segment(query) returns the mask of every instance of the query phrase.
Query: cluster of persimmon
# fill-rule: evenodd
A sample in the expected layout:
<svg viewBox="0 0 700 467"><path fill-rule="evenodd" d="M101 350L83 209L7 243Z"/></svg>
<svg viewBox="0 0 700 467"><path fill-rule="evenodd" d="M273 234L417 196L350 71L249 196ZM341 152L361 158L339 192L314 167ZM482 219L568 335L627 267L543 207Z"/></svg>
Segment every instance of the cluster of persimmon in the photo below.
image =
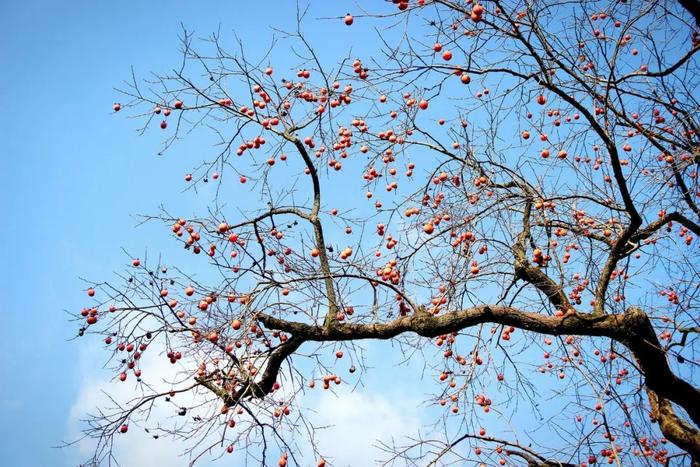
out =
<svg viewBox="0 0 700 467"><path fill-rule="evenodd" d="M344 306L341 310L337 312L336 317L337 321L341 322L345 320L347 316L348 317L354 315L354 307L350 306Z"/></svg>
<svg viewBox="0 0 700 467"><path fill-rule="evenodd" d="M494 450L495 453L499 455L510 455L509 451L504 451L503 446L497 446ZM477 446L474 451L477 456L481 455L483 452L482 448ZM499 465L504 465L507 463L506 458L500 457L498 461ZM486 464L480 462L479 467L486 467ZM483 437L485 435L479 435ZM480 432L484 429L482 428Z"/></svg>
<svg viewBox="0 0 700 467"><path fill-rule="evenodd" d="M396 298L399 305L399 316L404 316L408 315L412 308L408 305L406 303L402 296L397 294Z"/></svg>
<svg viewBox="0 0 700 467"><path fill-rule="evenodd" d="M456 403L459 401L459 397L458 393L452 393L449 398L453 404L450 410L453 414L459 413L459 407ZM438 402L441 406L445 406L447 403L447 399L441 398ZM456 387L456 382L453 378L448 385L452 388Z"/></svg>
<svg viewBox="0 0 700 467"><path fill-rule="evenodd" d="M568 230L565 228L559 227L554 230L554 235L561 238L561 237L565 237L568 233ZM555 246L557 245L552 245Z"/></svg>
<svg viewBox="0 0 700 467"><path fill-rule="evenodd" d="M376 274L381 280L385 282L389 282L395 285L399 284L401 276L400 272L397 267L397 263L398 263L396 259L391 259L384 266L377 269Z"/></svg>
<svg viewBox="0 0 700 467"><path fill-rule="evenodd" d="M333 374L328 374L321 377L322 386L324 390L329 390L331 381L337 385L341 384L342 381L339 375ZM311 379L307 385L311 388L315 388L315 380Z"/></svg>
<svg viewBox="0 0 700 467"><path fill-rule="evenodd" d="M617 355L613 352L610 352L606 355L602 353L599 349L595 349L593 353L594 353L595 356L598 356L601 363L605 363L609 361L613 361L617 359Z"/></svg>
<svg viewBox="0 0 700 467"><path fill-rule="evenodd" d="M153 110L154 114L158 115L162 112L165 118L160 123L160 129L167 129L167 117L171 114L171 108L166 106L156 105ZM184 105L183 101L179 100L175 100L172 107L173 109L182 110Z"/></svg>
<svg viewBox="0 0 700 467"><path fill-rule="evenodd" d="M436 315L440 312L441 306L448 304L448 296L446 292L446 288L442 285L438 289L440 293L436 296L431 298L430 304L433 305L427 309L428 312Z"/></svg>
<svg viewBox="0 0 700 467"><path fill-rule="evenodd" d="M390 142L390 143L395 144L401 145L405 143L405 136L396 134L393 129L387 129L387 130L379 132L376 135L378 139ZM384 154L383 163L394 162L394 152L390 147L384 151L383 156ZM406 135L410 136L412 133L411 129L406 130ZM393 118L395 118L399 115L396 113L392 113L389 115Z"/></svg>
<svg viewBox="0 0 700 467"><path fill-rule="evenodd" d="M289 415L291 412L290 406L286 405L280 408L276 408L273 412L273 417L278 418L279 418L284 415Z"/></svg>
<svg viewBox="0 0 700 467"><path fill-rule="evenodd" d="M665 447L667 440L663 437L658 440L652 440L651 443L646 435L639 438L639 443L642 447L642 453L636 447L633 451L634 456L644 455L645 457L652 458L663 465L667 464L666 456L668 455L668 451Z"/></svg>
<svg viewBox="0 0 700 467"><path fill-rule="evenodd" d="M668 290L664 289L663 289L659 291L659 295L663 297L666 297L670 304L677 305L680 303L680 299L679 294L672 288L674 287L669 287Z"/></svg>
<svg viewBox="0 0 700 467"><path fill-rule="evenodd" d="M353 252L352 248L348 247L347 247L340 251L340 258L343 260L345 260L352 256Z"/></svg>
<svg viewBox="0 0 700 467"><path fill-rule="evenodd" d="M353 134L351 129L340 126L338 132L339 139L334 143L333 148L334 151L341 151L339 157L343 159L349 157L345 150L353 146L352 138ZM329 166L333 167L334 166L329 163Z"/></svg>
<svg viewBox="0 0 700 467"><path fill-rule="evenodd" d="M451 177L445 172L441 172L441 173L435 176L432 180L433 184L436 185L447 182L449 179L455 187L460 187L461 183L459 176L455 175Z"/></svg>
<svg viewBox="0 0 700 467"><path fill-rule="evenodd" d="M440 348L447 345L447 349L442 352L445 359L454 359L459 365L463 366L467 364L466 358L461 355L454 353L452 347L454 346L457 333L453 331L453 333L443 335L436 337L436 346ZM480 366L483 362L477 352L474 357L474 363ZM440 374L439 381L445 381L449 372L445 371ZM455 387L451 382L451 387Z"/></svg>
<svg viewBox="0 0 700 467"><path fill-rule="evenodd" d="M443 46L441 43L437 42L433 45L433 52L438 53L442 52L442 59L445 61L449 61L452 59L453 55L451 51L447 50L443 50Z"/></svg>
<svg viewBox="0 0 700 467"><path fill-rule="evenodd" d="M588 215L586 211L582 209L573 209L571 213L573 219L577 224L583 228L583 234L585 235L589 234L591 228L598 228L602 230L607 230L601 226L597 220L593 217ZM613 223L615 222L613 219Z"/></svg>
<svg viewBox="0 0 700 467"><path fill-rule="evenodd" d="M477 22L481 21L484 13L484 8L481 4L475 3L477 4L473 4L472 9L470 15L471 20L475 22Z"/></svg>
<svg viewBox="0 0 700 467"><path fill-rule="evenodd" d="M88 326L91 325L96 324L98 320L98 309L96 308L83 308L81 311L81 316L85 317L86 319L86 323Z"/></svg>
<svg viewBox="0 0 700 467"><path fill-rule="evenodd" d="M447 222L451 221L452 217L449 213L443 213L441 214L437 214L434 216L423 225L423 231L429 235L433 233L435 229L435 227L439 225L443 221ZM473 234L469 233L466 235L473 237Z"/></svg>
<svg viewBox="0 0 700 467"><path fill-rule="evenodd" d="M266 144L266 139L262 136L258 136L253 139L240 144L236 152L237 156L242 156L245 152L247 150L259 149Z"/></svg>
<svg viewBox="0 0 700 467"><path fill-rule="evenodd" d="M386 234L386 241L387 241L386 245L385 245L387 249L393 249L397 244L398 242L399 241L390 234Z"/></svg>
<svg viewBox="0 0 700 467"><path fill-rule="evenodd" d="M178 351L174 351L170 350L166 353L166 356L169 360L171 364L176 364L182 357L182 353Z"/></svg>
<svg viewBox="0 0 700 467"><path fill-rule="evenodd" d="M318 89L318 94L310 89L305 89L303 83L298 83L294 85L290 82L285 82L285 87L290 90L295 87L295 97L309 103L318 103L318 104L313 114L320 115L326 111L326 103L332 108L338 107L343 104L348 104L352 103L352 99L351 94L353 90L352 85L346 85L341 93L336 91L340 88L340 83L336 81L332 83L332 97L330 97L328 88L322 87ZM282 106L287 110L291 109L292 105L289 101L285 101Z"/></svg>
<svg viewBox="0 0 700 467"><path fill-rule="evenodd" d="M404 217L409 218L416 215L419 215L421 211L420 208L416 207L408 207L404 212Z"/></svg>
<svg viewBox="0 0 700 467"><path fill-rule="evenodd" d="M328 88L322 87L316 91L306 87L302 82L294 83L290 81L282 80L284 87L291 92L290 97L309 103L318 104L315 110L316 115L324 113L327 105L333 108L345 104L349 104L353 101L350 96L352 89L351 85L346 85L341 93L337 91L340 87L340 83L336 81L332 83L333 94L329 92ZM270 95L258 83L251 88L253 92L258 94L259 99L254 99L251 106L243 105L237 109L237 113L241 116L252 119L256 118L256 110L264 110L271 101ZM240 157L247 149L258 149L266 143L264 137L259 136L251 140L241 143L236 152ZM263 116L256 121L264 128L268 130L280 124L279 116ZM297 77L301 79L308 79L312 76L308 69L302 69L297 72ZM233 104L229 97L218 100L220 106L229 107ZM280 104L285 111L289 111L293 105L290 100L285 100ZM303 140L310 148L315 148L312 138L308 137ZM367 131L365 124L353 122L356 126L360 126L360 131ZM272 68L268 67L265 72L268 76L272 74ZM366 69L361 69L360 75L366 77ZM324 147L315 154L319 156L325 151ZM274 159L268 159L268 165L274 165ZM286 160L286 156L281 159Z"/></svg>
<svg viewBox="0 0 700 467"><path fill-rule="evenodd" d="M147 342L143 341L137 346L133 343L129 343L121 342L116 345L116 350L120 352L125 352L132 355L128 358L120 360L121 364L125 365L125 371L120 372L118 379L123 382L127 380L127 370L133 370L134 375L139 382L142 375L142 371L137 365L148 346ZM111 345L113 342L112 336L108 336L103 340L107 346ZM151 333L149 332L144 336L144 340L152 339ZM177 358L181 358L179 352Z"/></svg>
<svg viewBox="0 0 700 467"><path fill-rule="evenodd" d="M618 370L618 374L615 379L615 383L618 385L621 385L624 377L628 376L629 372L626 368L621 368L623 369Z"/></svg>
<svg viewBox="0 0 700 467"><path fill-rule="evenodd" d="M616 279L618 278L623 281L627 281L629 279L629 275L626 268L618 268L620 269L616 269L611 272L611 279Z"/></svg>
<svg viewBox="0 0 700 467"><path fill-rule="evenodd" d="M452 230L449 235L453 238L451 245L453 248L457 248L462 244L464 251L469 251L469 250L476 240L475 234L471 231L464 231L458 235L456 231ZM484 254L488 249L487 245L485 244L478 249L479 254Z"/></svg>
<svg viewBox="0 0 700 467"><path fill-rule="evenodd" d="M490 398L489 399L486 395L480 394L479 394L475 396L475 402L478 406L482 407L485 413L489 413L492 402Z"/></svg>
<svg viewBox="0 0 700 467"><path fill-rule="evenodd" d="M368 72L369 71L367 68L363 67L362 63L360 59L355 59L353 62L353 70L356 75L361 79L367 79L369 75Z"/></svg>
<svg viewBox="0 0 700 467"><path fill-rule="evenodd" d="M582 294L586 289L589 284L589 279L581 278L580 274L576 273L573 276L573 280L577 281L576 285L573 288L569 295L569 299L576 304L580 305L582 300Z"/></svg>
<svg viewBox="0 0 700 467"><path fill-rule="evenodd" d="M565 245L564 249L565 249L564 255L562 257L562 263L566 265L569 261L571 257L571 250L579 250L579 245L575 243L570 243ZM552 240L549 244L553 247L557 247L558 246L558 242L556 240Z"/></svg>
<svg viewBox="0 0 700 467"><path fill-rule="evenodd" d="M505 327L501 335L501 339L507 341L509 341L511 337L510 338L511 334L515 332L515 327L511 326L506 326L508 327Z"/></svg>
<svg viewBox="0 0 700 467"><path fill-rule="evenodd" d="M580 365L584 363L581 357L581 351L573 336L567 336L565 340L566 345L571 346L571 351L565 351L561 359L562 363L574 363L569 354L579 359L575 363ZM604 356L597 348L593 353L599 357L600 362L605 364L609 361L615 361L617 357L615 353L611 352ZM621 385L624 378L629 375L629 371L624 367L619 369L614 379L616 385ZM541 367L537 370L543 373L548 369L553 369L553 363L549 360L551 356L550 352L544 352L543 356L546 361L545 367ZM552 340L548 337L543 340L546 345L552 345ZM559 379L564 379L563 369L560 369ZM602 406L599 402L595 408L599 412L602 408ZM576 420L580 421L579 416Z"/></svg>
<svg viewBox="0 0 700 467"><path fill-rule="evenodd" d="M666 466L668 451L663 445L667 441L663 439L661 448L655 451L648 443L647 436L639 437L639 444L642 446L643 452L636 448L632 449L632 454L637 457L641 455L645 457L653 459ZM617 460L625 448L618 444L611 448L602 448L599 453L602 458L606 460L608 464L612 464ZM581 467L592 466L599 463L598 457L594 454L590 454L587 459L588 462L581 462ZM602 436L611 441L615 441L615 436L606 432ZM657 447L659 443L653 440L653 446Z"/></svg>
<svg viewBox="0 0 700 467"><path fill-rule="evenodd" d="M688 234L688 228L684 226L682 226L679 230L678 234L679 236L684 238L684 243L688 246L690 246L693 240L693 236Z"/></svg>
<svg viewBox="0 0 700 467"><path fill-rule="evenodd" d="M404 11L408 9L409 7L409 1L407 0L392 0L392 3L395 4L400 11ZM416 6L421 6L425 5L426 1L427 0L416 0Z"/></svg>
<svg viewBox="0 0 700 467"><path fill-rule="evenodd" d="M551 260L551 256L549 254L545 254L540 248L535 248L533 251L532 261L539 266L545 267L550 260Z"/></svg>

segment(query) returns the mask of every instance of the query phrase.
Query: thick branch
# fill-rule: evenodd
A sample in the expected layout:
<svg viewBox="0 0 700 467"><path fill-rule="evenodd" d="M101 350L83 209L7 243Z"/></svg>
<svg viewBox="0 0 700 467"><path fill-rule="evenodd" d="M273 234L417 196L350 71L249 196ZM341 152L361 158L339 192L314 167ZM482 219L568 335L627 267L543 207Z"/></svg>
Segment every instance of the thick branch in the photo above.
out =
<svg viewBox="0 0 700 467"><path fill-rule="evenodd" d="M546 295L551 303L558 309L565 312L571 308L571 304L562 287L556 283L544 272L540 268L532 266L527 258L526 249L526 244L530 237L532 206L532 200L528 197L525 203L523 217L523 229L517 238L512 248L515 258L515 271L517 277L531 284Z"/></svg>
<svg viewBox="0 0 700 467"><path fill-rule="evenodd" d="M338 308L336 296L326 249L322 226L318 216L321 204L320 198L321 194L320 184L318 174L315 166L301 140L297 137L285 134L284 137L295 145L297 149L304 161L312 179L314 196L312 211L308 218L313 225L316 247L319 251L319 256L321 271L325 277L324 281L329 304L329 310L326 316L326 322L330 323L336 320Z"/></svg>
<svg viewBox="0 0 700 467"><path fill-rule="evenodd" d="M283 320L264 314L258 314L257 319L267 327L291 333L300 340L321 342L369 339L390 339L405 333L414 333L426 337L434 337L484 323L493 323L513 326L524 330L551 335L571 335L604 336L621 343L630 349L644 374L647 388L662 398L674 402L683 407L696 425L700 425L700 391L689 383L679 378L672 372L649 319L641 309L632 307L624 314L603 315L572 313L560 318L525 311L512 307L483 305L437 316L422 313L396 319L387 323L361 324L350 323L331 326L321 326ZM690 427L684 436L694 438L696 431Z"/></svg>
<svg viewBox="0 0 700 467"><path fill-rule="evenodd" d="M680 5L688 11L692 15L695 20L696 26L700 27L700 1L696 0L678 0Z"/></svg>

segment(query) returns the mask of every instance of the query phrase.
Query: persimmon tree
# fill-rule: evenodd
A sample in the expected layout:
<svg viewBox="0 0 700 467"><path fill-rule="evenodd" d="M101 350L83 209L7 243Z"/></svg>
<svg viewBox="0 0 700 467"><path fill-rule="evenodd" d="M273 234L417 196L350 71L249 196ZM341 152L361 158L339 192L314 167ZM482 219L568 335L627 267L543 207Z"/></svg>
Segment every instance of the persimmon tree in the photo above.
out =
<svg viewBox="0 0 700 467"><path fill-rule="evenodd" d="M363 340L392 340L397 353L426 360L426 387L436 390L428 399L446 428L385 447L387 465L437 465L470 462L480 465L700 465L700 393L698 389L698 239L700 234L698 105L700 74L697 3L686 0L639 1L395 0L370 11L338 12L336 18L308 19L300 13L292 32L276 31L275 49L288 47L299 67L280 70L267 53L217 36L196 40L185 31L182 63L150 80L129 79L114 110L140 118L143 132L163 132L167 152L192 131L207 130L216 140L205 163L168 160L183 165L184 186L193 197L204 183L219 186L208 211L195 218L164 210L148 219L163 223L188 254L198 255L199 271L134 258L120 282L96 282L87 290L92 301L77 317L81 334L101 334L115 371L115 383L136 385L130 403L105 408L88 420L84 435L97 440L92 464L113 463L113 445L132 436L170 436L183 442L193 464L204 454L241 456L254 465L305 465L311 452L320 465L332 465L333 452L320 452L299 401L342 384L356 384L368 370L364 362L389 357L361 351ZM341 50L335 62L325 63L303 32L317 20L369 34L376 27L376 51L360 58ZM508 420L513 411L535 413L547 393L561 403L561 419L533 420L545 436L487 431L489 419ZM171 362L178 375L169 381L150 380L139 368L147 357ZM159 404L185 416L171 429L149 416ZM237 193L252 194L257 203L239 203ZM197 402L183 407L184 393L197 394Z"/></svg>

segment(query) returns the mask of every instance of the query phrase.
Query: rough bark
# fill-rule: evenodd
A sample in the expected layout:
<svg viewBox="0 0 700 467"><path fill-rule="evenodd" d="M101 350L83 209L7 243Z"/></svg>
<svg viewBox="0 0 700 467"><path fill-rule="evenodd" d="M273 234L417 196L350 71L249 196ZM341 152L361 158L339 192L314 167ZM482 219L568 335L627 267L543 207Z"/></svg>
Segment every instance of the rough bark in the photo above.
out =
<svg viewBox="0 0 700 467"><path fill-rule="evenodd" d="M700 424L700 391L689 383L679 378L673 373L648 317L640 308L632 307L625 313L608 315L569 313L560 318L522 310L511 307L485 305L436 316L423 311L416 314L396 319L388 323L315 325L278 319L266 314L259 314L256 318L268 328L291 333L294 337L273 354L285 357L273 359L267 368L262 382L258 383L255 394L259 396L269 391L282 360L306 341L323 342L369 339L390 339L405 333L413 333L430 338L457 331L479 324L490 323L512 326L525 330L550 335L574 335L607 337L624 345L632 352L645 378L645 382L653 417L658 420L660 429L666 438L690 454L695 462L700 461L700 432L675 414L672 402L683 408L695 424Z"/></svg>

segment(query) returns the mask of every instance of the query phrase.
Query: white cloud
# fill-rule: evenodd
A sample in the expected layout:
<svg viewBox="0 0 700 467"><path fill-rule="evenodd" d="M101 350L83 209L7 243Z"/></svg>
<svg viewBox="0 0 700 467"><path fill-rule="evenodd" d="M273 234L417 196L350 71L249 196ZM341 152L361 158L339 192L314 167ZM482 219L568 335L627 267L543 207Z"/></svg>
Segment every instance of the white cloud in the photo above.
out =
<svg viewBox="0 0 700 467"><path fill-rule="evenodd" d="M377 460L388 457L378 446L380 441L390 444L393 438L398 443L418 434L421 427L419 399L395 394L394 390L388 391L386 385L372 385L372 390L360 389L353 391L349 385L334 386L335 393L319 388L307 392L296 401L302 404L306 416L313 426L325 428L316 431L316 443L320 451L334 467L377 465ZM81 357L82 380L68 420L68 439L76 439L82 426L80 420L97 408L110 405L103 391L107 392L117 401L123 402L135 397L133 375L125 383L110 381L111 373L100 368L105 353L84 351ZM181 455L186 445L163 437L155 440L138 427L131 425L128 434L116 436L115 454L121 465L128 467L163 465L175 467L189 465L189 459ZM176 368L165 359L151 355L142 361L143 376L151 383L159 383L172 377ZM93 440L84 440L77 444L77 449L68 449L69 465L75 465L90 456L94 447ZM149 425L179 422L185 420L174 415L172 406L154 409ZM295 443L302 448L301 461L303 465L315 465L308 440L296 439ZM221 462L226 465L240 465L244 456L225 456ZM205 465L211 464L212 458L202 458L200 464ZM293 392L293 388L282 385L284 389ZM189 405L191 398L181 404ZM288 433L291 438L299 435Z"/></svg>
<svg viewBox="0 0 700 467"><path fill-rule="evenodd" d="M360 391L352 392L348 389L342 389L335 394L324 390L313 406L315 413L308 416L316 426L333 425L317 432L317 440L321 453L328 453L328 460L333 460L333 465L339 467L365 465L375 465L379 459L384 459L388 456L378 447L379 440L391 445L392 438L400 442L410 436L416 436L421 428L419 404L416 399L404 397L391 397L387 394L376 392Z"/></svg>
<svg viewBox="0 0 700 467"><path fill-rule="evenodd" d="M135 388L134 376L130 373L126 383L110 381L114 374L101 369L105 353L82 351L81 356L81 368L84 376L77 393L77 397L70 411L67 430L67 439L72 440L79 438L81 429L86 428L82 421L90 413L95 413L97 408L113 407L105 392L115 400L123 404L140 394ZM184 444L165 437L155 439L138 427L130 425L129 433L115 436L114 454L120 464L126 467L136 467L157 465L184 466L189 464L189 459L182 456ZM144 380L153 385L159 390L167 390L171 387L162 382L172 380L178 365L172 365L164 358L143 358L141 367ZM152 426L159 423L167 427L183 420L175 415L175 408L168 404L154 407L148 425ZM91 439L83 439L76 445L77 449L69 449L67 456L71 466L83 462L93 454L96 443ZM202 397L179 395L182 399L182 406L189 406Z"/></svg>

